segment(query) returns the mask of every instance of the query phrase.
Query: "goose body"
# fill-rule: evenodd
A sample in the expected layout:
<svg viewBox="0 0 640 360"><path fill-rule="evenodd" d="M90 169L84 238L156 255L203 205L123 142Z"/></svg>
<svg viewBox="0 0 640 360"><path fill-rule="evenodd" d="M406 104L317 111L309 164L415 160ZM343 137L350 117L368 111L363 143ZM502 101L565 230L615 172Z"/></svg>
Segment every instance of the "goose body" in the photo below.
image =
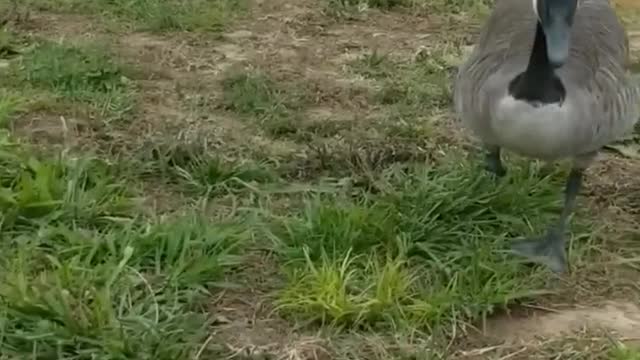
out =
<svg viewBox="0 0 640 360"><path fill-rule="evenodd" d="M532 7L532 0L498 0L492 13L483 29L478 43L468 60L460 67L454 90L455 109L463 124L467 127L487 145L500 146L523 155L548 161L592 153L631 130L640 115L639 86L628 77L625 69L628 59L628 38L608 0L581 0L576 10L575 19L570 35L571 41L568 59L555 73L567 92L563 101L546 103L518 100L509 94L509 84L527 69L535 40L537 16Z"/></svg>
<svg viewBox="0 0 640 360"><path fill-rule="evenodd" d="M514 251L531 259L535 258L561 272L566 265L563 234L582 182L583 173L600 148L630 132L640 116L640 85L626 70L629 54L627 34L608 0L497 0L492 12L481 31L477 44L468 58L460 67L454 86L454 109L463 125L482 141L487 151L487 169L499 175L505 174L500 158L500 150L504 148L528 157L551 161L567 158L574 158L574 166L566 185L565 207L559 219L542 238L522 240L513 244Z"/></svg>

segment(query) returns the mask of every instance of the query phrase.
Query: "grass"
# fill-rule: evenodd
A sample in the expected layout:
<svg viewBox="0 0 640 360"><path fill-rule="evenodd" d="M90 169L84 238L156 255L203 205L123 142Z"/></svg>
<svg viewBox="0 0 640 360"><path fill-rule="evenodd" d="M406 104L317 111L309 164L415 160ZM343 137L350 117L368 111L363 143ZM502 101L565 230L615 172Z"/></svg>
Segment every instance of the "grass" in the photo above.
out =
<svg viewBox="0 0 640 360"><path fill-rule="evenodd" d="M0 89L0 128L4 128L8 126L11 118L15 114L19 111L21 106L26 100L18 95L10 92L6 89Z"/></svg>
<svg viewBox="0 0 640 360"><path fill-rule="evenodd" d="M98 14L111 17L125 24L134 23L137 29L159 32L178 31L219 32L223 30L236 15L241 14L247 10L247 2L243 0L197 0L185 2L177 0L164 1L160 0L96 0L92 1L72 0L32 0L33 4L40 9L52 11L70 11L88 14Z"/></svg>
<svg viewBox="0 0 640 360"><path fill-rule="evenodd" d="M168 219L145 218L139 215L131 182L126 189L120 179L126 175L115 167L90 158L71 159L63 157L39 158L5 136L0 150L2 246L0 300L3 315L0 346L3 354L20 357L35 353L40 358L86 358L100 354L114 358L145 358L174 359L192 356L206 336L207 319L197 309L212 290L222 286L226 272L240 264L241 246L250 236L248 228L235 223L210 224L196 210Z"/></svg>
<svg viewBox="0 0 640 360"><path fill-rule="evenodd" d="M36 98L28 103L34 108L49 106L62 109L71 105L78 111L90 117L98 116L107 122L123 119L132 112L135 104L134 91L125 75L125 68L114 62L111 54L101 45L76 45L46 41L35 43L33 49L25 51L23 55L10 63L9 91L24 97ZM45 100L37 101L38 95Z"/></svg>
<svg viewBox="0 0 640 360"><path fill-rule="evenodd" d="M634 347L630 347L623 345L617 345L611 350L610 355L611 360L635 360L640 359L640 350Z"/></svg>
<svg viewBox="0 0 640 360"><path fill-rule="evenodd" d="M385 181L381 193L356 202L332 198L311 200L306 209L298 218L286 218L272 236L290 274L290 285L280 294L280 309L312 320L341 325L384 320L426 328L448 328L451 320L459 324L476 320L515 300L526 300L543 289L542 274L525 270L499 251L507 249L507 238L531 232L530 224L545 226L559 210L557 189L560 184L551 175L542 178L532 169L517 169L510 183L496 185L489 177L473 175L471 164L456 165L417 170L413 173L391 173ZM520 204L527 204L518 210Z"/></svg>
<svg viewBox="0 0 640 360"><path fill-rule="evenodd" d="M375 9L383 11L404 10L408 10L417 14L432 14L436 12L440 15L445 14L466 14L469 16L484 15L494 1L492 0L473 1L469 0L323 0L325 13L333 17L350 19L357 18L357 15L364 12L369 9Z"/></svg>
<svg viewBox="0 0 640 360"><path fill-rule="evenodd" d="M249 116L258 121L262 128L273 136L279 136L296 133L299 119L297 112L304 102L304 95L285 90L284 86L276 84L274 80L264 73L256 71L250 72L230 73L222 83L224 96L223 101L226 108L244 116Z"/></svg>
<svg viewBox="0 0 640 360"><path fill-rule="evenodd" d="M457 50L448 46L431 50L427 53L420 53L411 61L400 62L390 59L388 55L375 52L365 55L351 64L353 71L363 77L379 81L381 86L374 95L374 100L382 105L390 107L394 113L415 116L419 113L433 112L450 106L451 96L450 83L456 70L453 64L458 55Z"/></svg>
<svg viewBox="0 0 640 360"><path fill-rule="evenodd" d="M560 213L566 165L543 171L539 164L507 155L508 176L497 181L482 170L480 157L451 126L451 81L468 33L487 5L461 0L412 1L320 1L301 4L254 3L232 0L161 1L157 0L30 0L35 19L13 25L0 34L0 248L0 359L282 359L383 360L484 358L636 360L638 352L620 336L585 332L508 345L520 323L514 319L500 345L474 330L495 327L495 316L516 309L547 309L546 314L561 313L568 302L584 307L612 298L637 302L636 203L632 179L637 164L626 158L590 175L568 246L573 271L558 283L545 268L526 265L506 251L512 238L541 233ZM42 119L88 120L84 128L65 129L65 143L36 138L45 131ZM134 48L113 39L143 30L153 43ZM321 80L273 60L285 48L298 54L292 67L327 76ZM106 39L89 44L80 41L76 29L105 30ZM230 43L243 49L247 63L234 64L222 45ZM321 9L362 16L355 22L323 15ZM429 14L429 36L421 37L427 26L406 32L407 24L423 24ZM418 36L426 44L420 51L405 51ZM228 37L220 37L239 16L246 17ZM353 61L342 56L354 49L362 55ZM155 70L143 79L134 75L149 67ZM441 20L448 32L430 32ZM603 196L600 189L617 193Z"/></svg>
<svg viewBox="0 0 640 360"><path fill-rule="evenodd" d="M274 170L270 168L269 164L249 161L241 162L222 158L211 153L204 143L195 142L187 144L183 143L157 144L146 152L141 152L136 160L137 166L136 172L139 177L150 179L163 179L166 185L176 185L186 194L194 196L206 196L211 197L253 189L260 184L270 184L278 182L278 177Z"/></svg>

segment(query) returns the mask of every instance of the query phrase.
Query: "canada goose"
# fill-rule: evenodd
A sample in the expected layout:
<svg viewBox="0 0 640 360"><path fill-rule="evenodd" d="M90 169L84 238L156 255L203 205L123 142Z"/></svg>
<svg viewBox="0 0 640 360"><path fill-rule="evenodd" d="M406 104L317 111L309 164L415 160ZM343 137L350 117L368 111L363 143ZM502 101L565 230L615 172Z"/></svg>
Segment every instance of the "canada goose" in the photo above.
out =
<svg viewBox="0 0 640 360"><path fill-rule="evenodd" d="M500 152L502 148L525 156L550 162L566 158L573 158L573 166L566 183L564 208L557 222L551 226L544 236L515 241L511 247L515 253L548 266L555 272L564 272L567 267L564 236L570 216L574 210L576 197L580 190L584 171L602 147L624 135L632 129L640 114L640 89L638 83L627 75L628 47L627 35L608 0L497 0L493 10L482 30L477 44L468 59L460 66L454 87L454 108L463 125L470 129L484 144L486 149L486 168L498 176L504 175L506 171L501 161Z"/></svg>

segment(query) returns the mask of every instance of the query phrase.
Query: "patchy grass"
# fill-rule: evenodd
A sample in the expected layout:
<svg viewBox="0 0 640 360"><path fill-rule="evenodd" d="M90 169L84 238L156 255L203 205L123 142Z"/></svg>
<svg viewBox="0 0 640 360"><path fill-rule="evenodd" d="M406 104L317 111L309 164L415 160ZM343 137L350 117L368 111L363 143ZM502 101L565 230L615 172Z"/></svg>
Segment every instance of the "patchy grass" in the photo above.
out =
<svg viewBox="0 0 640 360"><path fill-rule="evenodd" d="M636 338L633 305L615 311L600 305L607 299L637 304L637 236L636 161L616 158L593 166L568 241L572 272L558 281L544 268L526 265L506 251L512 238L541 233L560 213L566 166L543 170L539 164L505 154L508 176L497 181L483 171L481 159L452 126L450 86L453 74L486 3L461 0L253 2L230 0L161 1L157 0L31 0L32 20L20 20L0 34L0 244L0 351L2 359L286 359L290 360L525 359L635 359L638 353L624 338ZM567 314L608 322L620 335L550 331L550 318L581 322ZM103 29L104 43L84 44L77 30ZM324 8L349 16L360 13L359 21L338 21L321 13ZM45 135L36 147L15 137L20 133L30 140ZM531 312L544 323L538 328L526 317ZM531 343L519 343L518 334L531 335ZM230 27L232 21L245 14L250 17ZM573 314L563 308L578 304Z"/></svg>
<svg viewBox="0 0 640 360"><path fill-rule="evenodd" d="M106 121L119 120L124 118L131 113L135 104L134 91L124 74L125 69L114 61L108 50L98 45L82 46L44 41L35 45L33 49L25 51L24 55L11 63L11 70L10 86L16 90L25 93L43 93L52 99L44 102L58 103L57 108L63 108L71 104L87 110L90 116L97 116Z"/></svg>
<svg viewBox="0 0 640 360"><path fill-rule="evenodd" d="M414 116L420 113L432 113L450 105L452 95L450 85L455 69L454 65L459 55L459 50L455 47L446 45L441 47L418 53L415 58L408 62L393 61L388 55L375 52L365 55L351 64L353 71L357 74L380 82L379 90L374 94L374 100L382 105L392 107L392 112Z"/></svg>
<svg viewBox="0 0 640 360"><path fill-rule="evenodd" d="M189 31L218 32L223 30L236 16L247 10L247 2L243 0L195 0L186 2L177 0L164 1L160 0L95 0L91 1L73 0L31 0L34 5L42 10L57 11L70 11L94 15L98 14L114 18L125 24L131 22L135 23L134 27L140 29L160 32L175 31Z"/></svg>
<svg viewBox="0 0 640 360"><path fill-rule="evenodd" d="M222 82L224 95L223 100L226 108L239 114L252 117L270 134L274 136L280 136L297 132L299 118L297 112L302 105L304 98L300 93L293 91L287 91L284 86L278 84L266 74L261 72L241 72L231 74Z"/></svg>
<svg viewBox="0 0 640 360"><path fill-rule="evenodd" d="M136 161L137 166L135 172L144 179L161 179L165 181L165 185L177 185L184 193L194 196L214 196L255 189L256 185L278 182L278 177L268 164L249 161L242 162L225 159L212 153L204 144L198 143L185 144L181 143L161 144L159 143L138 154Z"/></svg>
<svg viewBox="0 0 640 360"><path fill-rule="evenodd" d="M353 18L369 9L375 9L385 11L390 11L399 10L410 11L417 14L435 14L442 15L465 14L473 16L486 14L494 0L484 0L480 1L466 0L324 0L324 12L331 16L341 18Z"/></svg>

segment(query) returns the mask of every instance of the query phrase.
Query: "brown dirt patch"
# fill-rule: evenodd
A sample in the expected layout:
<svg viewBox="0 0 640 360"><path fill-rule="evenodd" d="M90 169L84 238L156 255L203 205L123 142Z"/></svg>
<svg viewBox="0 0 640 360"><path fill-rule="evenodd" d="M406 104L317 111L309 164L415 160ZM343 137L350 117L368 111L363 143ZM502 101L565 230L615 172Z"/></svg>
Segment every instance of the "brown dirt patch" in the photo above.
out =
<svg viewBox="0 0 640 360"><path fill-rule="evenodd" d="M547 311L532 311L525 314L502 315L488 321L486 329L486 336L507 344L532 342L544 338L567 336L586 329L611 331L624 338L640 338L640 308L637 304L625 302L616 302L612 301L593 307L579 307L561 310Z"/></svg>
<svg viewBox="0 0 640 360"><path fill-rule="evenodd" d="M38 145L57 144L67 147L77 147L87 143L80 139L95 136L96 130L90 122L82 119L72 118L44 113L36 113L24 118L14 121L12 131L19 136L29 139L34 143Z"/></svg>
<svg viewBox="0 0 640 360"><path fill-rule="evenodd" d="M36 12L30 12L29 17L18 24L20 29L32 32L36 35L54 41L94 41L103 38L107 35L103 24L95 19L84 15L68 14L56 14Z"/></svg>

